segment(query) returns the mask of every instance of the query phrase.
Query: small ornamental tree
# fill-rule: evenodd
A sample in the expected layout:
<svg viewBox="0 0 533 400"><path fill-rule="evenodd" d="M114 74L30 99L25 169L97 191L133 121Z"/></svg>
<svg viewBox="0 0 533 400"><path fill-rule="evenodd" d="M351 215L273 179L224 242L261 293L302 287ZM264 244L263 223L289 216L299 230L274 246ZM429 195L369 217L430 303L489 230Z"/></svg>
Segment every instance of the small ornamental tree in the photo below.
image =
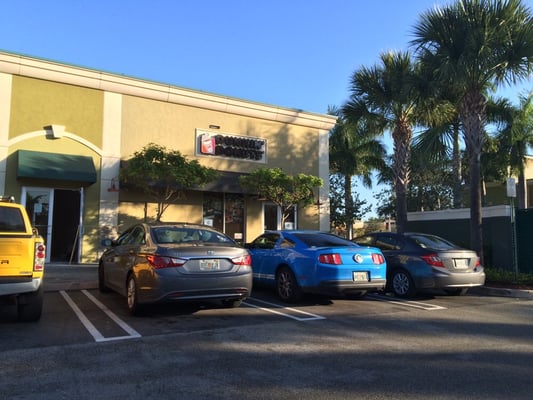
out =
<svg viewBox="0 0 533 400"><path fill-rule="evenodd" d="M218 172L214 169L202 166L197 160L188 160L177 150L168 150L163 146L151 142L141 150L134 153L133 157L129 159L121 170L120 177L121 183L140 189L157 202L157 211L156 220L160 221L162 215L169 205L177 200L182 194L184 190L197 186L201 186L217 178Z"/></svg>
<svg viewBox="0 0 533 400"><path fill-rule="evenodd" d="M264 200L273 202L281 208L282 218L282 227L290 215L293 207L296 206L303 208L314 203L313 189L321 187L323 183L322 179L311 175L299 174L294 176L285 174L280 168L258 168L250 174L245 176L240 177L241 186L251 193L255 193Z"/></svg>

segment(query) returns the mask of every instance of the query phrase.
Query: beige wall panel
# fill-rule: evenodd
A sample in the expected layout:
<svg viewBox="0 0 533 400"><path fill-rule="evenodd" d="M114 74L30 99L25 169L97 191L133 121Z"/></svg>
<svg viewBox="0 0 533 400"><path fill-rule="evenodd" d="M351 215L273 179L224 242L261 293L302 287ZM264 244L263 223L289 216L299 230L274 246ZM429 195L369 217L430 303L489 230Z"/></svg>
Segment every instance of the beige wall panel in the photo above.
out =
<svg viewBox="0 0 533 400"><path fill-rule="evenodd" d="M250 242L258 236L264 232L262 212L262 202L257 200L252 197L247 197L245 207L246 205L246 224L245 241Z"/></svg>
<svg viewBox="0 0 533 400"><path fill-rule="evenodd" d="M25 77L13 76L13 94L11 106L10 138L29 132L37 131L50 124L63 125L66 131L76 134L100 148L102 147L103 105L103 92L97 90Z"/></svg>
<svg viewBox="0 0 533 400"><path fill-rule="evenodd" d="M267 164L235 160L228 158L200 156L198 158L202 164L219 170L230 171L250 172L259 167L280 167L290 174L302 173L318 175L318 131L308 128L230 114L135 97L125 96L123 103L123 112L121 152L124 158L128 158L152 141L173 150L178 150L189 159L195 158L195 136L197 128L209 130L209 125L218 125L220 130L210 130L214 133L220 132L225 134L263 138L268 140Z"/></svg>

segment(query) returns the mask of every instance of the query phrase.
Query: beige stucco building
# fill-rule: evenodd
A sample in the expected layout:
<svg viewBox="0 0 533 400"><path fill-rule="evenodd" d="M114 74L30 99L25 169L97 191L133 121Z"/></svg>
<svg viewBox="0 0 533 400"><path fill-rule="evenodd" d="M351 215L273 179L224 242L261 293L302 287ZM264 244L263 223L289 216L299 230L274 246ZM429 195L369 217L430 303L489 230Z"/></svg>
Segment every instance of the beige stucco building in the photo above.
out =
<svg viewBox="0 0 533 400"><path fill-rule="evenodd" d="M115 235L131 222L155 218L155 205L140 193L119 187L120 162L152 142L180 152L188 158L220 171L220 179L198 190L190 191L164 213L163 220L199 222L215 226L242 242L251 240L266 228L280 228L278 208L243 192L237 177L260 167L279 167L289 174L304 173L321 177L325 184L316 195L319 204L295 211L291 227L329 230L328 178L329 174L328 133L335 123L335 117L237 99L9 53L0 52L0 195L12 195L27 208L48 246L48 261L96 262L102 250L99 245L101 238Z"/></svg>

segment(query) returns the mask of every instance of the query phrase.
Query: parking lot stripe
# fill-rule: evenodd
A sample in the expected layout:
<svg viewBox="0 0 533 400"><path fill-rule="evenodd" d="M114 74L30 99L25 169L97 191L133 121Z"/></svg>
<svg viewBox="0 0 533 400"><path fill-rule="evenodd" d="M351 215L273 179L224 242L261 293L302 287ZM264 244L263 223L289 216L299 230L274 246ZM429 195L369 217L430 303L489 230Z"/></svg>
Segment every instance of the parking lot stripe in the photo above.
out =
<svg viewBox="0 0 533 400"><path fill-rule="evenodd" d="M403 300L399 299L393 300L385 296L379 295L367 295L367 297L380 301L385 301L390 303L397 304L413 308L416 308L430 311L435 310L444 310L448 308L444 307L427 303L420 302L408 300Z"/></svg>
<svg viewBox="0 0 533 400"><path fill-rule="evenodd" d="M59 291L61 295L72 309L80 321L94 339L97 342L101 342L115 340L136 338L142 336L128 326L119 319L101 303L88 293L83 293L123 329L130 334L127 336L122 336L106 338L99 332L68 294L64 291ZM129 327L126 330L122 325ZM122 322L118 324L117 320ZM86 292L84 289L82 292Z"/></svg>
<svg viewBox="0 0 533 400"><path fill-rule="evenodd" d="M127 324L116 315L90 293L86 290L82 290L83 293L107 315L118 325L126 332L129 334L129 337L135 337L137 338L141 336L137 331Z"/></svg>
<svg viewBox="0 0 533 400"><path fill-rule="evenodd" d="M248 302L244 302L243 304L265 311L279 315L299 321L306 321L326 319L326 317L321 316L314 314L302 311L294 308L288 307L284 307L277 304L254 298L248 298L250 300L272 306L276 308L289 311L309 316L304 318L299 317L286 313L275 310L275 309L258 306Z"/></svg>

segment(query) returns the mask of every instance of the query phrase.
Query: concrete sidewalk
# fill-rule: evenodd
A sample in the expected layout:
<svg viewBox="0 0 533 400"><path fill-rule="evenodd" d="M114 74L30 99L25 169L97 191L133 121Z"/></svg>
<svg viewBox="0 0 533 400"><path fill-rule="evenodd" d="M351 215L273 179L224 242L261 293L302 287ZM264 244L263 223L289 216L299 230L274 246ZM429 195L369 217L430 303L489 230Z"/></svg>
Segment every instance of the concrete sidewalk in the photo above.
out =
<svg viewBox="0 0 533 400"><path fill-rule="evenodd" d="M51 263L45 265L44 291L50 291L69 290L92 289L98 288L98 264L79 264L57 263ZM508 297L529 299L533 299L533 291L502 288L496 288L485 286L468 289L470 293L485 296Z"/></svg>

